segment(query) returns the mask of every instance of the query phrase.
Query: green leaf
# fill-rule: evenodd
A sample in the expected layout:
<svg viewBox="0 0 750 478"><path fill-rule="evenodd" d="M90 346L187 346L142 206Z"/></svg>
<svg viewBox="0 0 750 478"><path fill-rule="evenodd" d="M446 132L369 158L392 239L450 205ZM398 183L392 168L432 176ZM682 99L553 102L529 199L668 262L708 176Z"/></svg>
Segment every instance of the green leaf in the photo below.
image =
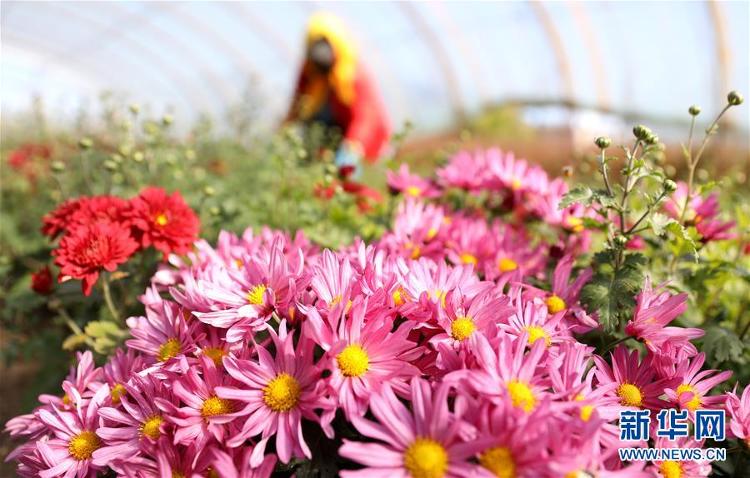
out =
<svg viewBox="0 0 750 478"><path fill-rule="evenodd" d="M559 209L563 209L573 204L578 203L589 205L594 194L591 188L584 186L577 186L564 195L560 203Z"/></svg>
<svg viewBox="0 0 750 478"><path fill-rule="evenodd" d="M676 221L674 221L665 225L666 231L670 234L681 253L691 253L697 261L697 246L696 242L697 236L696 237L687 229Z"/></svg>
<svg viewBox="0 0 750 478"><path fill-rule="evenodd" d="M707 328L703 341L703 350L713 362L717 364L728 361L738 362L742 360L743 350L745 345L734 332L723 327L717 326L712 326Z"/></svg>
<svg viewBox="0 0 750 478"><path fill-rule="evenodd" d="M666 232L667 227L672 224L676 224L678 222L676 220L665 215L661 213L656 212L652 213L648 219L648 223L656 236L663 236Z"/></svg>
<svg viewBox="0 0 750 478"><path fill-rule="evenodd" d="M597 311L603 330L608 333L616 332L623 320L631 316L635 301L635 296L639 291L643 282L643 267L648 261L642 254L634 253L626 255L620 268L615 272L610 264L606 263L607 259L612 259L614 253L608 250L597 253L594 259L594 265L599 264L595 277L583 289L581 295L581 302L591 311Z"/></svg>
<svg viewBox="0 0 750 478"><path fill-rule="evenodd" d="M109 321L103 321L92 321L87 324L84 330L85 334L93 340L94 345L94 349L97 353L109 355L117 346L121 344L128 335L127 331L120 328L116 323Z"/></svg>

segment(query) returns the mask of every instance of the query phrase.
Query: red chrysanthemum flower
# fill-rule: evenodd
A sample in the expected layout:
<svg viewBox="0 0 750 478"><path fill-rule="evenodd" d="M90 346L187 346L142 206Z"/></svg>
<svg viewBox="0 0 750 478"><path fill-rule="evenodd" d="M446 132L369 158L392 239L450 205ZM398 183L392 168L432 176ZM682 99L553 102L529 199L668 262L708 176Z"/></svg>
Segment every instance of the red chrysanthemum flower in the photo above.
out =
<svg viewBox="0 0 750 478"><path fill-rule="evenodd" d="M81 207L81 203L89 199L85 197L71 199L66 201L61 204L54 210L46 214L43 218L42 233L52 239L56 238L60 234L65 230L69 223L71 216Z"/></svg>
<svg viewBox="0 0 750 478"><path fill-rule="evenodd" d="M84 196L64 202L53 211L44 216L43 220L42 233L53 239L63 232L74 227L100 221L125 223L130 203L120 197L103 195L91 197Z"/></svg>
<svg viewBox="0 0 750 478"><path fill-rule="evenodd" d="M49 267L46 266L31 274L31 289L35 292L41 295L47 295L51 293L53 289L53 277Z"/></svg>
<svg viewBox="0 0 750 478"><path fill-rule="evenodd" d="M180 193L176 191L170 196L161 188L150 187L145 189L135 198L131 200L131 210L129 214L136 237L140 241L142 248L152 245L166 256L171 253L183 254L188 252L197 238L200 225L199 219L192 209L186 204Z"/></svg>
<svg viewBox="0 0 750 478"><path fill-rule="evenodd" d="M118 265L126 261L138 248L138 243L131 237L129 228L121 223L102 221L98 221L87 224L79 224L69 228L61 240L58 248L52 254L56 257L55 262L61 269L59 278L60 282L73 278L82 280L82 288L84 295L89 295L98 278L100 270L114 271Z"/></svg>

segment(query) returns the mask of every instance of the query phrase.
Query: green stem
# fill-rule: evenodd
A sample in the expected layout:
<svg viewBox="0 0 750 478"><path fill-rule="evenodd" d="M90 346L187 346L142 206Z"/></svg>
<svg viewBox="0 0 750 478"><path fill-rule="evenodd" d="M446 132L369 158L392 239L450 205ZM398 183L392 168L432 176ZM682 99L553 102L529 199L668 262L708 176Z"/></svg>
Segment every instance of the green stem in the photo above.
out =
<svg viewBox="0 0 750 478"><path fill-rule="evenodd" d="M109 275L105 274L103 277L102 284L103 293L105 301L110 313L115 320L119 322L120 320L120 316L118 311L113 301L111 291L109 279Z"/></svg>
<svg viewBox="0 0 750 478"><path fill-rule="evenodd" d="M604 354L618 345L632 339L634 339L634 337L630 336L626 336L624 337L619 339L611 343L607 346L603 352Z"/></svg>
<svg viewBox="0 0 750 478"><path fill-rule="evenodd" d="M688 174L687 188L685 200L679 220L680 224L684 223L685 216L687 212L692 195L695 171L700 160L712 134L719 120L732 105L727 104L721 111L706 130L704 138L694 159L692 155L692 137L693 125L695 121L695 116L691 124L691 129L687 152Z"/></svg>

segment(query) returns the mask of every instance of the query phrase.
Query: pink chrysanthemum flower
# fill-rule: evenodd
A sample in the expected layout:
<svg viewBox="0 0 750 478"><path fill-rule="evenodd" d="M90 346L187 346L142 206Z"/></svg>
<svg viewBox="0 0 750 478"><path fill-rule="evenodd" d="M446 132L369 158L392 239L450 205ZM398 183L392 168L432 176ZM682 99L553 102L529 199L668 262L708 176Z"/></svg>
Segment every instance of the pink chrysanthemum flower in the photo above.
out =
<svg viewBox="0 0 750 478"><path fill-rule="evenodd" d="M347 257L339 257L329 250L325 250L319 259L318 263L313 266L312 275L310 281L310 286L318 299L317 306L332 313L337 307L347 309L351 307L351 298L355 292L354 288L356 273Z"/></svg>
<svg viewBox="0 0 750 478"><path fill-rule="evenodd" d="M675 380L658 380L656 372L648 359L641 361L638 350L629 351L626 347L619 345L611 355L612 367L604 359L595 355L594 360L597 368L596 377L599 384L604 385L615 383L617 387L606 394L612 404L618 403L621 407L656 410L663 408L666 404L659 398L663 393L664 388L670 386Z"/></svg>
<svg viewBox="0 0 750 478"><path fill-rule="evenodd" d="M633 320L629 321L625 329L626 333L643 341L650 351L664 355L672 355L678 350L686 351L690 356L697 354L697 350L690 340L703 336L704 330L697 328L667 327L667 325L686 310L687 293L672 295L668 291L657 289L652 289L650 278L647 277L642 290L636 298L636 304Z"/></svg>
<svg viewBox="0 0 750 478"><path fill-rule="evenodd" d="M445 212L442 207L409 198L397 207L392 231L385 234L379 242L380 246L392 253L398 254L406 258L417 259L424 257L439 259L444 255L443 244L440 239L443 231L447 229Z"/></svg>
<svg viewBox="0 0 750 478"><path fill-rule="evenodd" d="M183 406L179 407L165 398L156 398L155 402L167 420L175 425L174 443L186 445L194 444L198 453L213 439L222 444L228 434L228 424L236 418L233 414L239 407L232 400L219 396L219 387L234 386L237 382L218 368L208 356L200 356L200 367L202 375L198 375L198 367L192 367L180 378L172 383L172 392L180 401Z"/></svg>
<svg viewBox="0 0 750 478"><path fill-rule="evenodd" d="M499 477L530 478L544 475L548 456L547 435L547 425L552 419L548 405L538 407L530 414L526 414L523 410L504 404L495 406L485 403L481 405L470 400L463 402L466 396L459 394L456 400L456 409L467 409L464 416L469 418L475 430L467 429L466 439L486 441L486 444L477 455L477 459L484 472L476 476Z"/></svg>
<svg viewBox="0 0 750 478"><path fill-rule="evenodd" d="M134 456L150 451L154 443L167 434L172 425L167 422L161 409L156 406L155 399L165 400L177 407L178 401L164 383L152 376L143 378L136 375L124 385L126 393L122 395L119 407L103 407L98 410L103 424L96 432L103 445L93 453L94 463L120 470L123 461L127 461Z"/></svg>
<svg viewBox="0 0 750 478"><path fill-rule="evenodd" d="M100 439L96 434L98 426L98 409L108 393L107 387L102 387L84 407L83 400L74 387L67 387L67 391L75 408L73 412L62 411L53 407L52 410L43 409L39 411L39 418L53 432L54 438L42 438L37 443L38 453L46 465L46 469L38 474L42 478L49 478L61 476L68 478L95 477L100 467L94 464L92 458L93 454L102 444Z"/></svg>
<svg viewBox="0 0 750 478"><path fill-rule="evenodd" d="M737 438L743 440L750 450L750 385L745 387L740 398L736 393L736 389L726 395L726 404L725 404L729 419L729 431Z"/></svg>
<svg viewBox="0 0 750 478"><path fill-rule="evenodd" d="M489 175L489 170L487 166L486 152L479 150L473 153L466 151L462 151L453 156L450 160L447 165L437 170L437 176L442 186L459 188L475 193L480 191L484 187Z"/></svg>
<svg viewBox="0 0 750 478"><path fill-rule="evenodd" d="M118 348L116 352L102 368L102 375L110 390L111 405L118 406L122 397L126 392L125 385L131 378L133 374L143 369L144 365L143 357L136 354L134 350L130 349L124 351Z"/></svg>
<svg viewBox="0 0 750 478"><path fill-rule="evenodd" d="M708 477L712 471L711 463L707 460L689 461L661 461L658 460L646 469L662 478L701 478ZM675 440L670 440L664 437L655 439L654 448L703 448L703 441L696 441L691 437L680 437Z"/></svg>
<svg viewBox="0 0 750 478"><path fill-rule="evenodd" d="M399 280L406 294L416 300L421 299L423 295L430 303L445 307L447 293L456 288L460 288L468 294L472 287L479 283L479 279L473 272L472 267L464 265L452 267L447 265L443 262L437 263L427 259L409 262L409 269Z"/></svg>
<svg viewBox="0 0 750 478"><path fill-rule="evenodd" d="M718 197L717 193L711 193L706 198L693 191L683 217L683 213L687 198L687 184L679 181L677 189L664 205L665 212L673 218L678 219L683 218L687 225L693 225L701 235L701 240L705 242L735 238L735 234L729 232L735 225L735 221L723 222L718 219L720 212Z"/></svg>
<svg viewBox="0 0 750 478"><path fill-rule="evenodd" d="M265 328L268 316L275 311L281 316L286 316L288 307L293 299L295 284L300 278L304 261L300 250L296 262L290 263L284 254L281 241L278 240L267 249L262 247L253 257L246 257L239 269L218 269L213 277L191 283L185 282L185 293L174 297L177 301L190 306L184 299L194 296L209 298L209 311L202 308L204 301L200 299L192 313L203 322L215 327L228 328L227 337L228 342L239 342L253 333Z"/></svg>
<svg viewBox="0 0 750 478"><path fill-rule="evenodd" d="M74 388L83 399L85 401L91 398L102 385L102 369L95 367L92 351L76 352L76 363L70 368L70 372L63 383L63 396L61 397L54 395L43 394L39 396L39 401L46 405L53 405L58 408L68 410L72 409L71 397L65 391L68 386Z"/></svg>
<svg viewBox="0 0 750 478"><path fill-rule="evenodd" d="M229 447L241 446L250 438L261 435L251 459L251 467L259 466L263 459L267 441L276 435L276 452L283 463L288 463L292 457L311 457L311 452L302 435L301 421L303 417L314 422L320 422L315 409L329 407L319 395L320 371L313 364L313 350L311 341L303 336L295 351L293 335L287 334L285 321L281 322L278 335L269 329L275 352L274 357L262 346L256 346L257 360L240 360L230 357L223 359L226 370L233 378L241 382L241 386L219 387L215 390L221 399L245 403L245 407L235 411L234 416L244 417L244 424L241 430L226 442ZM322 423L323 429L330 437L333 433L328 424Z"/></svg>
<svg viewBox="0 0 750 478"><path fill-rule="evenodd" d="M441 369L447 372L462 368L466 368L475 361L477 335L492 336L496 335L498 324L506 321L514 311L508 304L508 298L500 296L498 291L491 282L482 282L470 287L468 293L464 293L459 287L447 293L446 299L446 307L437 309L437 323L443 329L430 338L429 343L437 350L438 356L435 364Z"/></svg>
<svg viewBox="0 0 750 478"><path fill-rule="evenodd" d="M165 301L160 311L147 307L145 317L132 317L126 320L133 338L126 341L127 347L144 353L149 359L151 363L155 363L159 366L176 366L178 361L194 349L194 341L201 336L196 333L201 324L193 319L190 325L185 318L184 310L175 303Z"/></svg>
<svg viewBox="0 0 750 478"><path fill-rule="evenodd" d="M385 388L381 394L371 396L370 408L377 422L357 417L353 423L360 433L380 443L368 443L345 440L339 451L340 455L367 467L356 471L341 470L340 475L345 478L351 477L436 478L460 478L472 476L478 472L478 466L471 463L470 458L481 451L486 445L487 440L462 441L459 434L462 423L461 417L450 411L447 402L450 387L445 384L438 385L434 391L430 383L415 377L411 383L411 411L404 406L389 388Z"/></svg>
<svg viewBox="0 0 750 478"><path fill-rule="evenodd" d="M402 193L406 196L417 198L434 198L440 196L441 192L432 182L418 175L410 173L408 165L404 163L400 167L397 173L393 171L387 171L387 183L390 190L395 193Z"/></svg>
<svg viewBox="0 0 750 478"><path fill-rule="evenodd" d="M211 469L222 478L270 478L275 468L277 461L277 456L270 454L265 456L259 466L253 468L250 464L250 460L253 452L253 447L248 447L223 450L216 447L212 448Z"/></svg>
<svg viewBox="0 0 750 478"><path fill-rule="evenodd" d="M493 148L486 151L486 155L489 169L492 176L492 181L496 181L500 187L504 188L515 194L528 191L531 192L540 192L545 190L547 185L548 179L546 173L537 166L530 166L526 160L522 159L517 159L512 152L505 153L497 148Z"/></svg>
<svg viewBox="0 0 750 478"><path fill-rule="evenodd" d="M477 335L477 357L479 369L470 371L458 371L448 376L464 380L470 386L489 401L508 404L527 413L531 413L548 394L549 378L543 369L539 369L545 350L545 342L537 340L526 354L529 337L525 332L521 337L514 339L506 335L501 335L491 343L481 335Z"/></svg>
<svg viewBox="0 0 750 478"><path fill-rule="evenodd" d="M165 439L159 439L149 457L139 457L122 462L122 475L135 478L176 478L183 477L187 478L212 477L212 471L211 467L213 456L211 449L207 447L200 449L194 444L186 445L176 445Z"/></svg>
<svg viewBox="0 0 750 478"><path fill-rule="evenodd" d="M678 362L674 377L680 379L679 385L675 388L666 388L665 393L669 399L684 409L694 412L698 409L709 408L715 408L725 402L725 395L707 396L711 389L730 378L733 372L729 371L719 372L715 370L701 370L706 358L705 353L700 353L691 359Z"/></svg>
<svg viewBox="0 0 750 478"><path fill-rule="evenodd" d="M568 327L562 324L563 313L551 314L547 311L549 307L540 299L524 300L518 292L514 298L513 310L506 322L499 324L499 329L512 336L518 337L527 334L529 347L538 341L544 342L545 348L565 342L575 340L568 331Z"/></svg>
<svg viewBox="0 0 750 478"><path fill-rule="evenodd" d="M332 372L328 382L329 388L349 419L354 415L364 415L371 395L378 392L382 386L389 385L403 395L407 392L409 379L421 372L408 362L422 353L415 343L406 339L413 325L406 322L392 332L392 319L385 309L368 310L368 300L356 299L347 318L343 313L329 314L328 320L323 320L315 309L311 309L307 317L306 326L310 332L310 337L327 352L327 363Z"/></svg>
<svg viewBox="0 0 750 478"><path fill-rule="evenodd" d="M546 253L546 247L542 244L531 246L531 239L523 229L515 229L505 223L495 222L492 227L491 237L496 241L492 245L494 252L493 260L485 263L484 272L486 279L495 281L502 286L511 281L520 281L525 277L534 276L543 270Z"/></svg>
<svg viewBox="0 0 750 478"><path fill-rule="evenodd" d="M594 272L589 268L582 270L571 284L570 279L575 258L571 255L565 255L557 264L552 275L551 286L551 292L544 294L544 301L550 314L556 315L561 313L572 326L572 331L580 333L586 332L598 326L597 320L589 315L579 303L580 292L583 287L591 278ZM533 288L531 293L537 293Z"/></svg>
<svg viewBox="0 0 750 478"><path fill-rule="evenodd" d="M477 270L483 269L486 262L492 262L495 252L493 245L495 239L489 237L492 233L485 219L480 217L471 217L455 215L444 240L445 246L445 254L452 263L458 265L462 264L471 265Z"/></svg>

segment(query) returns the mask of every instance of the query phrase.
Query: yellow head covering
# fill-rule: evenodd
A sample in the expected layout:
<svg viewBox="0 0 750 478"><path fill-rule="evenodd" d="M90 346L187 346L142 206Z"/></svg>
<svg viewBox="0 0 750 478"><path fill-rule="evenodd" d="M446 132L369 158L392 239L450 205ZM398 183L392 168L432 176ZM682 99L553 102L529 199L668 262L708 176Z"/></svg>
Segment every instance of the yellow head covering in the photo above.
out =
<svg viewBox="0 0 750 478"><path fill-rule="evenodd" d="M331 46L334 53L335 63L327 78L327 82L341 101L349 106L354 101L354 83L356 71L356 51L343 23L336 17L327 13L316 13L309 20L306 39L306 48L308 48L316 41L323 39L327 40ZM320 77L318 78L310 78L309 88L300 105L300 117L305 118L311 117L325 99L326 78Z"/></svg>

